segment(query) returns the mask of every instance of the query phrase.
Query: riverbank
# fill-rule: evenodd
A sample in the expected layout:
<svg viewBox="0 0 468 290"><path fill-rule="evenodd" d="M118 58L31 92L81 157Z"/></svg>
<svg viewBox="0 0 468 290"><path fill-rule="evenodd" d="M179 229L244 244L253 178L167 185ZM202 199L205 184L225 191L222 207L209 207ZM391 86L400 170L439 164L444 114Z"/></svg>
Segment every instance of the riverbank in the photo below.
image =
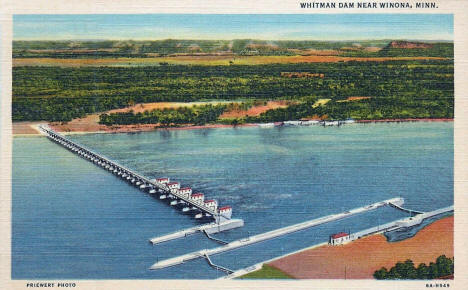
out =
<svg viewBox="0 0 468 290"><path fill-rule="evenodd" d="M450 216L439 220L429 225L417 233L414 237L398 242L388 242L383 234L366 237L343 246L334 246L324 245L294 253L267 263L267 265L283 272L290 277L301 279L373 279L373 273L382 267L389 269L399 261L410 259L417 265L423 262L427 265L441 255L449 257L454 257L453 234L453 227L454 217ZM257 273L256 277L262 276Z"/></svg>
<svg viewBox="0 0 468 290"><path fill-rule="evenodd" d="M94 126L82 125L84 126L76 125L72 125L56 123L38 122L23 122L19 123L13 123L13 136L17 137L26 136L42 136L42 134L34 128L39 124L47 123L52 129L65 135L82 134L113 133L130 133L145 132L157 130L192 130L197 129L220 128L247 127L252 127L257 125L255 124L244 124L234 125L218 124L196 125L189 125L177 127L160 127L156 124L146 124L128 125L110 126L100 125Z"/></svg>
<svg viewBox="0 0 468 290"><path fill-rule="evenodd" d="M54 130L63 134L78 134L101 133L128 133L145 132L157 130L187 130L213 128L253 127L258 125L253 123L248 123L235 125L219 124L193 125L186 125L178 127L159 127L159 124L144 124L122 125L115 125L111 126L101 125L97 123L98 115L88 115L87 117L73 120L73 121L66 123L52 122L47 124ZM17 137L20 136L41 136L40 132L36 128L37 125L45 122L13 122L13 135ZM410 118L406 119L393 119L371 120L357 120L356 123L388 123L411 122L453 122L454 119L445 118L433 119L426 118L422 119L415 119Z"/></svg>

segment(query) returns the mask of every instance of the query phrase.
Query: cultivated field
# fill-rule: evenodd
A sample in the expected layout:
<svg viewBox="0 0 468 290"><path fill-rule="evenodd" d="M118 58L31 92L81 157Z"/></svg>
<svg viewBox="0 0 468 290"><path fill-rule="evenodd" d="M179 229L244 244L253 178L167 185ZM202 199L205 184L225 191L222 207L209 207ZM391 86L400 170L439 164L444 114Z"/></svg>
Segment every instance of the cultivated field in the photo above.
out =
<svg viewBox="0 0 468 290"><path fill-rule="evenodd" d="M118 66L122 67L129 66L144 66L159 65L176 64L187 65L191 64L196 65L228 65L232 64L245 65L250 65L292 63L331 63L355 61L362 62L380 62L392 60L422 60L426 59L439 60L447 59L442 57L344 57L333 55L308 55L286 56L229 56L222 55L218 56L185 56L142 58L100 58L96 59L84 58L13 58L13 67L28 66L48 66L71 67L88 67L111 66Z"/></svg>

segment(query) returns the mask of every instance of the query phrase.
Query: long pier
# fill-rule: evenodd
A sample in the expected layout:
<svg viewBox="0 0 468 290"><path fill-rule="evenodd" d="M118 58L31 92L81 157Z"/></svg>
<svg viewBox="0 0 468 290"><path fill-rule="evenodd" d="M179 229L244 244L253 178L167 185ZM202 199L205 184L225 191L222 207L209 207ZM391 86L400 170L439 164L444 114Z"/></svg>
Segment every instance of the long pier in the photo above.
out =
<svg viewBox="0 0 468 290"><path fill-rule="evenodd" d="M154 245L163 243L177 239L182 238L198 233L211 234L232 229L239 227L243 227L244 223L242 219L232 219L216 223L215 222L198 226L193 227L186 229L177 231L172 233L157 237L151 238L149 241Z"/></svg>
<svg viewBox="0 0 468 290"><path fill-rule="evenodd" d="M122 178L136 185L141 189L147 189L150 193L154 192L173 197L175 203L182 203L191 209L196 210L202 213L207 217L211 217L215 220L217 224L225 223L231 221L231 211L227 212L223 209L205 205L204 201L199 199L192 199L189 194L180 193L178 189L171 188L165 183L150 179L102 155L76 142L72 141L51 129L45 125L39 125L38 128L51 140L84 158L96 164ZM244 224L238 222L237 225L241 226ZM230 207L226 207L230 210Z"/></svg>
<svg viewBox="0 0 468 290"><path fill-rule="evenodd" d="M150 267L151 270L155 270L177 265L198 258L202 258L207 255L209 256L232 250L275 238L322 224L346 218L358 214L373 210L383 206L389 205L391 203L399 205L402 205L404 202L403 198L398 197L354 209L337 214L330 215L304 222L249 237L231 242L223 246L211 249L206 249L161 261L154 264Z"/></svg>

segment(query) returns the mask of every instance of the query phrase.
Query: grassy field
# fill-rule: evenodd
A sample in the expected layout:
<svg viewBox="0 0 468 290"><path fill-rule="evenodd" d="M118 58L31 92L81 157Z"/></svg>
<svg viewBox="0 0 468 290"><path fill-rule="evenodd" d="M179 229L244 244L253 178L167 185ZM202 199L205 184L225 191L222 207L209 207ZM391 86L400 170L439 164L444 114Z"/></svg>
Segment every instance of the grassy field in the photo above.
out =
<svg viewBox="0 0 468 290"><path fill-rule="evenodd" d="M243 279L294 279L293 277L281 271L274 267L264 264L261 269L247 274L240 277L238 278Z"/></svg>
<svg viewBox="0 0 468 290"><path fill-rule="evenodd" d="M337 56L305 55L299 55L295 56L184 56L164 57L142 58L99 58L95 59L87 58L18 58L13 59L13 67L30 66L47 66L70 67L99 67L103 66L120 67L128 67L170 65L204 65L208 66L227 65L251 65L274 64L284 64L288 63L292 64L301 63L331 63L355 61L364 62L380 62L392 60L440 60L446 58L440 57L343 57Z"/></svg>

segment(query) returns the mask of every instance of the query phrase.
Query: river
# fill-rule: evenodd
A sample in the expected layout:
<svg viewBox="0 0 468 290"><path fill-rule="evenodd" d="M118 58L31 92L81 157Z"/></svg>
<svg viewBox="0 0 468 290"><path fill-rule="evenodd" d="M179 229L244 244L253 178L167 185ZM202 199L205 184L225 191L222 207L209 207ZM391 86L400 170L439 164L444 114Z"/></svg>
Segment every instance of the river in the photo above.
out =
<svg viewBox="0 0 468 290"><path fill-rule="evenodd" d="M405 207L425 211L453 205L453 122L422 123L353 124L337 127L298 127L260 128L256 127L162 131L138 133L72 135L70 138L148 177L169 177L204 193L207 198L217 199L221 205L232 205L234 218L244 218L245 227L215 235L221 239L229 241L398 196L405 198ZM199 234L153 247L147 239L196 225L200 222L122 181L122 180L43 137L15 137L13 141L12 204L12 279L212 279L224 274L213 269L202 259L166 269L151 271L147 269L156 261L198 250L220 245ZM357 231L403 217L407 215L391 207L381 209L212 257L213 262L235 270L325 241L330 234L340 231Z"/></svg>

